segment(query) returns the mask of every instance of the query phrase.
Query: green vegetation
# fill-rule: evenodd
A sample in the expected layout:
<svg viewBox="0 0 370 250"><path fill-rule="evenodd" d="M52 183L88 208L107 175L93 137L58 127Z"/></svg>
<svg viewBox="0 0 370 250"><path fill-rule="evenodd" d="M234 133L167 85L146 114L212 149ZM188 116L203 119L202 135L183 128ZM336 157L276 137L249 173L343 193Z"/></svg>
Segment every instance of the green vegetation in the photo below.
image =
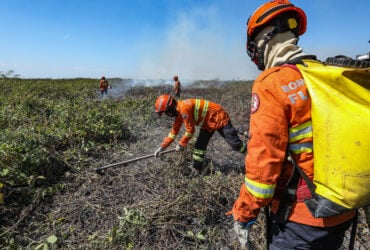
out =
<svg viewBox="0 0 370 250"><path fill-rule="evenodd" d="M96 90L96 80L90 79L58 80L37 80L1 79L0 84L3 90L0 102L0 120L1 138L0 153L2 161L0 163L1 170L0 175L6 186L50 185L57 182L60 176L70 168L79 169L81 165L89 162L92 158L98 159L120 141L134 140L134 132L128 128L133 125L132 114L137 112L137 108L152 102L149 96L144 102L127 98L122 101L115 100L101 101L98 97Z"/></svg>

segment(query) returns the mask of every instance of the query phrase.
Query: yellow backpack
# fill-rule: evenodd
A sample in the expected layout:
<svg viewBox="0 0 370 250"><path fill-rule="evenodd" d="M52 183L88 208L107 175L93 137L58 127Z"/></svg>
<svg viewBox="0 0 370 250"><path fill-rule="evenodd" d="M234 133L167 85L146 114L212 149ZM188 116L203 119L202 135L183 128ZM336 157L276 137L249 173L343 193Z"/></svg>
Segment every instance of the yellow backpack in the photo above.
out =
<svg viewBox="0 0 370 250"><path fill-rule="evenodd" d="M315 217L327 217L370 204L370 67L370 63L365 64L365 68L331 65L312 60L303 60L304 64L296 64L302 74L312 102L313 151L314 155L314 173L313 186L314 190L313 197L305 202ZM352 60L354 67L362 61Z"/></svg>

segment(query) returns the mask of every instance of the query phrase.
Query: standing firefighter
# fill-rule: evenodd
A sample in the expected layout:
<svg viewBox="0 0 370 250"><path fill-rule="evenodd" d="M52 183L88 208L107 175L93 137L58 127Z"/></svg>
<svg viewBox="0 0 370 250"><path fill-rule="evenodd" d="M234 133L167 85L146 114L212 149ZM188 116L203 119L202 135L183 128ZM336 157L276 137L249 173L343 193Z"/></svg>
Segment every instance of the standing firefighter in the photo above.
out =
<svg viewBox="0 0 370 250"><path fill-rule="evenodd" d="M270 1L259 7L248 20L247 27L247 51L252 60L262 72L253 83L248 151L245 161L245 178L240 190L240 194L232 209L228 214L232 214L234 219L234 229L243 248L248 246L248 236L250 228L262 208L269 206L271 212L268 226L269 230L269 249L338 249L342 244L345 232L350 226L356 211L351 211L325 218L314 218L303 201L309 198L310 193L305 181L297 175L296 183L288 182L294 172L292 164L292 159L300 166L309 178L313 180L313 142L311 120L311 101L302 76L295 66L308 58L315 59L314 56L305 55L297 44L299 36L306 31L306 16L303 10L286 1Z"/></svg>
<svg viewBox="0 0 370 250"><path fill-rule="evenodd" d="M174 81L174 86L173 90L175 94L176 99L177 98L180 98L181 90L181 84L179 80L178 75L175 75L173 78L173 79L175 82Z"/></svg>
<svg viewBox="0 0 370 250"><path fill-rule="evenodd" d="M108 80L104 77L106 76L102 76L99 83L100 90L101 92L101 96L104 96L104 94L107 95L109 86L110 86Z"/></svg>
<svg viewBox="0 0 370 250"><path fill-rule="evenodd" d="M171 131L153 155L157 156L172 143L178 134L183 123L184 123L186 132L176 147L176 151L179 151L186 146L195 133L195 126L200 126L200 131L196 141L193 153L193 168L199 172L202 172L203 164L208 143L215 131L218 131L221 136L226 140L233 149L242 153L246 153L246 144L237 136L237 131L233 126L230 120L229 116L221 106L215 103L206 100L198 99L190 99L177 101L170 95L166 94L158 97L155 103L155 112L161 115L164 113L170 117L176 117Z"/></svg>

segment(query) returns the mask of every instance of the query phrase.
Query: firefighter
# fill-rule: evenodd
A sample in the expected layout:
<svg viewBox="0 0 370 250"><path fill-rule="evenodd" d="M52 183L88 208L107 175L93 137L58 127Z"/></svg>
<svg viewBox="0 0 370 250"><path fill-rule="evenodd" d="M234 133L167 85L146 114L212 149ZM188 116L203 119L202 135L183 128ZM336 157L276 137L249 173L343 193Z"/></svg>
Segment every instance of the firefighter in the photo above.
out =
<svg viewBox="0 0 370 250"><path fill-rule="evenodd" d="M181 90L181 83L180 83L178 75L175 75L173 78L173 79L175 82L174 81L174 86L173 90L175 94L176 99L177 98L180 98Z"/></svg>
<svg viewBox="0 0 370 250"><path fill-rule="evenodd" d="M172 143L178 134L183 122L185 127L185 133L176 146L176 151L179 151L186 147L189 141L194 135L196 129L195 126L201 127L197 138L192 156L193 156L193 169L200 174L203 170L203 164L208 143L215 131L218 131L221 136L229 143L233 150L238 151L242 153L246 153L246 143L241 140L238 136L237 130L233 126L227 113L221 106L213 102L201 99L194 99L178 100L176 101L174 97L168 94L165 94L158 97L155 103L155 112L160 115L165 114L170 117L176 117L171 131L154 154L156 157Z"/></svg>
<svg viewBox="0 0 370 250"><path fill-rule="evenodd" d="M108 91L108 89L110 86L108 80L104 77L106 76L102 76L100 80L99 85L101 93L101 96L107 95Z"/></svg>
<svg viewBox="0 0 370 250"><path fill-rule="evenodd" d="M311 120L311 102L301 74L294 65L307 58L315 59L315 56L304 54L301 47L297 46L298 38L306 31L306 16L303 10L286 1L270 1L262 5L252 14L247 23L247 54L262 72L256 79L252 88L248 150L245 161L245 176L239 195L228 214L233 216L234 222L233 226L242 248L248 247L249 243L248 238L249 230L262 208L269 208L268 239L270 249L339 249L343 241L345 232L351 224L356 211L352 211L325 218L316 218L311 214L303 201L310 197L310 192L304 180L293 170L291 158L301 167L308 177L312 180L313 176L313 142ZM286 186L294 188L288 190Z"/></svg>

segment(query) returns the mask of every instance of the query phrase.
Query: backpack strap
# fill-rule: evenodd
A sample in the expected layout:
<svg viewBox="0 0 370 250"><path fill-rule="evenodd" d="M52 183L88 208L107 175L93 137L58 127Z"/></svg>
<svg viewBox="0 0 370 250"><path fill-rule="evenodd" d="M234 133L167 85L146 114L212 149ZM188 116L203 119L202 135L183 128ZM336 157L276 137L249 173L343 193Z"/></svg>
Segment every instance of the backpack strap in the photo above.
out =
<svg viewBox="0 0 370 250"><path fill-rule="evenodd" d="M306 174L299 166L293 158L289 151L288 156L288 161L291 162L295 169L299 172L300 176L304 179L312 195L313 195L315 191L315 187L313 183Z"/></svg>
<svg viewBox="0 0 370 250"><path fill-rule="evenodd" d="M357 229L358 221L358 210L356 210L356 213L353 219L352 224L350 238L349 246L349 250L354 250L354 245L356 238Z"/></svg>
<svg viewBox="0 0 370 250"><path fill-rule="evenodd" d="M279 207L277 212L274 216L274 220L278 223L285 223L287 220L290 214L294 200L296 199L296 193L298 184L300 179L300 175L297 169L298 168L293 167L291 176L290 177L286 185L283 193L280 199Z"/></svg>
<svg viewBox="0 0 370 250"><path fill-rule="evenodd" d="M305 181L309 192L313 197L315 188L313 183L302 169L298 165L292 157L290 153L291 152L287 152L287 159L293 166L292 174L288 181L283 194L281 198L279 208L277 213L275 216L275 220L279 223L285 223L289 217L292 207L293 202L297 199L297 190L299 182L301 178Z"/></svg>
<svg viewBox="0 0 370 250"><path fill-rule="evenodd" d="M301 64L305 65L304 64L303 60L316 60L317 62L317 59L315 55L304 55L296 58L283 63L284 64L280 64L284 66L291 65Z"/></svg>

